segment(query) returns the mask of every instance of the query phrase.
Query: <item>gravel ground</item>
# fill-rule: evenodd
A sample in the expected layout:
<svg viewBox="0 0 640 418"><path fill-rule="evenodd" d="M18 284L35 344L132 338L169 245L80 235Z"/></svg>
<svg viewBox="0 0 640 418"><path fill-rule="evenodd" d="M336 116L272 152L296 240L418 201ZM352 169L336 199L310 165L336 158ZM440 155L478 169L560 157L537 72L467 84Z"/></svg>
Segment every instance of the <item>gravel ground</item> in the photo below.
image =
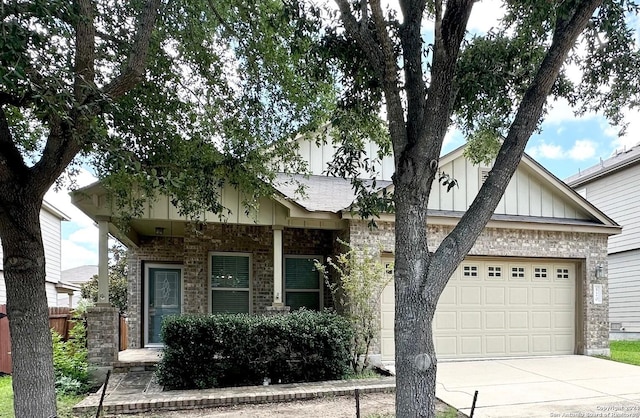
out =
<svg viewBox="0 0 640 418"><path fill-rule="evenodd" d="M239 406L189 410L145 413L135 415L136 417L155 418L179 418L183 417L216 418L243 418L247 417L258 418L297 418L301 417L310 418L352 418L356 416L355 398L346 396L328 397L312 400L281 403L243 405ZM375 394L365 394L360 397L360 409L362 418L372 417L381 418L393 417L395 410L395 393L379 393ZM448 406L438 401L437 411L444 413ZM120 418L132 417L132 415L121 415ZM456 417L466 417L462 413Z"/></svg>

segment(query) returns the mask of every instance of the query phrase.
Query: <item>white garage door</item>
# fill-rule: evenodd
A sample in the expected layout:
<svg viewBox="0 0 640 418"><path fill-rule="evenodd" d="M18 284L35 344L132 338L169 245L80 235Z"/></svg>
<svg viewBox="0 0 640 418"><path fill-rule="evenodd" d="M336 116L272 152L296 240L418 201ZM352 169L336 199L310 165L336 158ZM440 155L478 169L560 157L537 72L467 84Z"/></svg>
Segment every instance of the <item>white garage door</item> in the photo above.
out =
<svg viewBox="0 0 640 418"><path fill-rule="evenodd" d="M434 337L438 358L478 358L570 354L574 354L575 326L575 264L560 261L504 260L467 259L463 262L451 278L439 301L434 320ZM381 350L383 360L394 360L394 303L393 284L389 284L383 292L381 299Z"/></svg>

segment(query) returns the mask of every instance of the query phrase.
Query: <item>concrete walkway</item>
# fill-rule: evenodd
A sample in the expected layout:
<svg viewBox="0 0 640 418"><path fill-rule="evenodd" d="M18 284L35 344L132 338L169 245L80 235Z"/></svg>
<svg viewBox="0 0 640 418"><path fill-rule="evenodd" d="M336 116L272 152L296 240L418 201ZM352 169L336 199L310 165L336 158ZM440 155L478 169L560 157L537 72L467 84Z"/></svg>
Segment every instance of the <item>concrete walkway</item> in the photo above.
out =
<svg viewBox="0 0 640 418"><path fill-rule="evenodd" d="M479 391L474 417L480 417L640 417L640 367L586 356L561 356L555 357L475 361L439 362L438 369L436 396L469 416L475 390ZM249 403L259 403L311 399L325 396L352 395L357 387L362 393L395 392L395 378L385 378L216 389L163 392L152 378L153 374L143 367L134 367L127 373L115 373L109 381L103 410L108 414L138 413L151 411L202 408ZM77 415L95 414L100 397L100 392L86 398L73 409Z"/></svg>
<svg viewBox="0 0 640 418"><path fill-rule="evenodd" d="M164 391L155 381L151 371L130 371L130 372L113 374L110 379L103 404L103 410L107 415L145 412L163 410L173 410L216 407L242 404L276 402L313 399L328 396L353 395L356 388L362 393L395 392L395 378L386 378L289 384L198 390ZM94 394L90 395L73 408L75 416L95 415L101 397L101 390Z"/></svg>
<svg viewBox="0 0 640 418"><path fill-rule="evenodd" d="M640 367L587 356L563 356L557 357L451 362L438 363L437 397L468 415L473 399L474 391L478 390L478 395L474 417L640 417Z"/></svg>

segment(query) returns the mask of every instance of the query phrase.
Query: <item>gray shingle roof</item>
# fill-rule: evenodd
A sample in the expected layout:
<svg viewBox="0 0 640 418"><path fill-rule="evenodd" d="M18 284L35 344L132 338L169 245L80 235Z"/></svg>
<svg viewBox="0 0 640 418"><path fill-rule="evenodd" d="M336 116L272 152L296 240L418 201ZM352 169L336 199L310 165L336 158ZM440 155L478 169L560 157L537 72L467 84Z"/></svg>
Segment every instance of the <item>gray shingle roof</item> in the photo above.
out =
<svg viewBox="0 0 640 418"><path fill-rule="evenodd" d="M307 177L296 174L290 174L278 173L275 183L275 189L288 199L310 211L337 212L348 208L355 201L355 194L352 186L350 180L336 177L312 175ZM375 190L379 190L391 184L391 182L380 180L376 182ZM297 194L296 192L300 185L304 186L304 195Z"/></svg>

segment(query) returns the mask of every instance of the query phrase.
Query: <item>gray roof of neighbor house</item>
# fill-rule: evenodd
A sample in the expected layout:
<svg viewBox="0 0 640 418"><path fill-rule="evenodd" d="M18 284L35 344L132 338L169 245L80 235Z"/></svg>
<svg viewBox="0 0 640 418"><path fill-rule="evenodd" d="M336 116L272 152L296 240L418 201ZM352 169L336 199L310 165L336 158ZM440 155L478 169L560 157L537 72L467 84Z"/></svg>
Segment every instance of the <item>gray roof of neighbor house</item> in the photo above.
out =
<svg viewBox="0 0 640 418"><path fill-rule="evenodd" d="M61 277L63 281L74 284L79 283L83 283L89 281L93 276L98 274L98 265L83 265L80 266L64 270L61 273Z"/></svg>
<svg viewBox="0 0 640 418"><path fill-rule="evenodd" d="M602 160L597 164L565 179L565 183L574 188L588 182L617 171L634 164L640 163L640 144L639 144L629 149L617 152L611 157L605 160Z"/></svg>
<svg viewBox="0 0 640 418"><path fill-rule="evenodd" d="M276 178L275 185L276 190L282 194L285 198L296 203L309 211L338 212L349 208L356 198L352 185L350 180L331 176L323 176L313 175L306 177L302 175L279 173ZM390 185L390 181L378 180L375 185L374 191L380 190ZM304 188L304 196L296 192L301 184Z"/></svg>

